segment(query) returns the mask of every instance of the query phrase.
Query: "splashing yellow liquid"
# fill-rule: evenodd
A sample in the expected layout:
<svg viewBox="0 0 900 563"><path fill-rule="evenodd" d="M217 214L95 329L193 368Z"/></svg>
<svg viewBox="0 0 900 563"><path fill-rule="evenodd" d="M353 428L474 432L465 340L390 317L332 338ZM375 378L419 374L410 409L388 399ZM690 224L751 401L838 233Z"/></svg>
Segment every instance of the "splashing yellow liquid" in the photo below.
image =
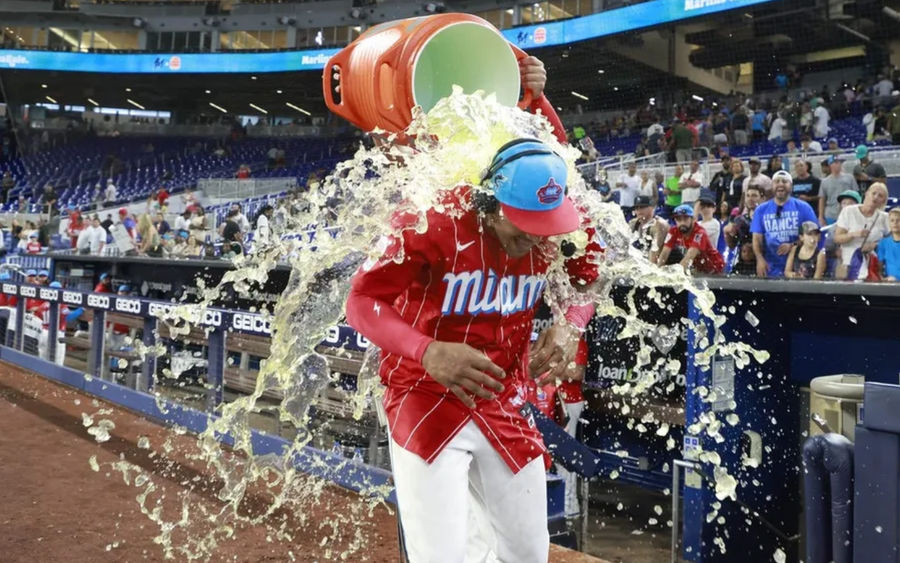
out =
<svg viewBox="0 0 900 563"><path fill-rule="evenodd" d="M190 329L190 322L202 317L199 310L221 297L225 283L248 298L279 262L289 264L290 280L270 316L272 335L270 357L261 363L254 392L221 405L219 415L197 439L198 451L194 456L220 484L216 497L222 502L217 511L191 505L187 490L171 509L159 496L152 478L135 479L142 511L161 528L156 540L168 557L191 560L208 559L240 526L268 526L272 541L284 541L287 556L293 558L288 545L296 531L272 516L287 509L304 522L304 508L314 506L326 483L297 471L292 462L311 440L308 409L332 379L326 360L315 351L329 327L340 322L352 272L364 261L378 259L385 246L379 242L392 235L391 217L402 211L419 218L414 228L423 233L428 227L424 214L433 207L440 211L442 195L460 185L477 185L482 171L499 146L517 137L536 137L553 147L569 164L568 194L590 219L606 251L594 259L603 281L589 287L573 288L560 258L550 267L545 298L558 319L569 305L594 302L599 314L624 317L627 321L620 337L639 336L642 346L635 363L638 379L615 388L625 397L637 397L657 381L658 371L649 365L651 344L643 340L657 327L637 318L632 293L629 310L614 305L608 293L616 280L629 280L637 287L667 286L694 294L698 308L717 331L698 361L707 363L713 354L737 357L740 366L752 358L764 362L764 355L741 343L727 343L719 330L725 319L713 312L714 297L676 266L661 269L649 263L632 245L632 236L617 205L602 202L600 194L587 187L574 165L578 150L558 143L545 118L500 105L494 98L455 92L427 113L417 112L407 132L412 142L358 150L351 160L341 163L319 188L306 193L302 205L280 206L272 223L273 242L238 260L236 269L226 274L220 286L203 289L203 303L176 307L165 320L173 329L172 336ZM373 486L362 492L354 509L311 526L312 533L322 533L321 558L359 560L367 542L363 529L352 525L386 497L390 488ZM277 417L299 429L294 440L282 454L256 455L251 442L251 418L260 411L262 395L282 397ZM357 417L377 396L377 383L362 379L352 400ZM268 506L251 515L239 510L251 490L267 490ZM717 497L729 496L735 480L719 467ZM583 249L588 237L576 235L567 238ZM677 360L662 367L671 373L682 368ZM227 448L218 439L227 434L234 442ZM296 234L313 232L314 242ZM171 451L171 444L162 444L162 452Z"/></svg>

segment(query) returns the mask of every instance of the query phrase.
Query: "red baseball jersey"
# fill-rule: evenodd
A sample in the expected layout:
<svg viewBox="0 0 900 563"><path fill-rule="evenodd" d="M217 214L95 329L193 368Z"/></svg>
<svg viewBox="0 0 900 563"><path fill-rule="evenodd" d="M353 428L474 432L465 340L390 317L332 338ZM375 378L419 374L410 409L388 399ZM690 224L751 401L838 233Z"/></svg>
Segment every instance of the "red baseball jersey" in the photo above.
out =
<svg viewBox="0 0 900 563"><path fill-rule="evenodd" d="M704 228L695 221L692 228L688 233L682 233L677 226L671 227L663 245L671 249L678 247L683 248L686 253L689 248L697 248L699 253L694 260L693 267L697 272L715 274L721 273L724 268L724 260L716 248L710 243L709 238Z"/></svg>
<svg viewBox="0 0 900 563"><path fill-rule="evenodd" d="M42 321L43 329L49 329L49 315L50 303L47 301L42 301L35 311L35 315L39 317ZM66 327L66 318L70 311L67 305L61 304L59 308L59 321L58 328L64 331Z"/></svg>
<svg viewBox="0 0 900 563"><path fill-rule="evenodd" d="M444 213L427 212L428 230L420 235L410 228L402 230L402 243L392 240L380 261L365 264L354 278L346 310L348 322L382 349L380 376L387 388L384 399L392 439L399 445L430 463L469 420L473 420L514 473L545 451L543 443L531 417L520 414L528 398L528 353L534 313L546 282L545 274L557 251L551 244L533 248L525 257L511 258L496 238L468 205L470 190L464 187L447 198ZM483 352L505 372L504 389L494 400L475 399L476 407L470 410L449 390L429 376L420 362L426 348L434 340L465 343ZM390 315L382 308L383 303L392 304ZM585 278L592 279L596 274L585 272Z"/></svg>

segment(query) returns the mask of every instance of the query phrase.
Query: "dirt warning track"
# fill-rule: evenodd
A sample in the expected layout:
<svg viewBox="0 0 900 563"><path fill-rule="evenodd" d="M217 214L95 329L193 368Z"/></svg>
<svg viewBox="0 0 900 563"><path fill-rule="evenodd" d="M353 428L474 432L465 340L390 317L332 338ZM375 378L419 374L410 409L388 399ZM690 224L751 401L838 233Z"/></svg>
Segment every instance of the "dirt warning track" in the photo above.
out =
<svg viewBox="0 0 900 563"><path fill-rule="evenodd" d="M55 383L6 363L0 363L0 559L6 562L164 561L163 550L153 542L160 528L143 514L135 497L140 491L126 481L111 465L124 460L151 474L162 495L173 499L190 485L190 504L205 504L214 509L221 504L215 497L216 488L202 468L193 466L185 453L193 450L196 442L191 435L173 436L172 431L123 409ZM316 525L359 501L357 494L335 487L327 487L289 544L272 540L265 526L237 528L233 538L222 541L211 560L225 561L290 561L287 552L291 551L297 561L323 561L321 541L328 532ZM391 510L378 506L372 512L360 511L365 517L355 524L366 528L366 548L350 557L352 561L399 562L396 537L396 518ZM83 422L83 414L98 414L115 424L106 442L98 443ZM569 563L600 561L590 556L553 548L552 562ZM175 447L166 455L153 451L168 438ZM247 511L265 502L265 498L249 496ZM293 515L277 515L291 526ZM93 455L100 469L95 471L89 462Z"/></svg>

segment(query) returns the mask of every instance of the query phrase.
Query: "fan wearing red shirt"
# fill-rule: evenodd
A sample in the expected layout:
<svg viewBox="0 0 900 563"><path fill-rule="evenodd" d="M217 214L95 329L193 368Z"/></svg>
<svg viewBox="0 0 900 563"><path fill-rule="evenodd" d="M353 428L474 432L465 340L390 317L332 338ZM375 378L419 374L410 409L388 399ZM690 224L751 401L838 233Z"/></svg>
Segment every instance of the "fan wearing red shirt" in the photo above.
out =
<svg viewBox="0 0 900 563"><path fill-rule="evenodd" d="M499 561L546 562L549 548L543 442L526 407L529 379L543 373L538 386L562 377L574 356L580 334L592 314L593 306L571 307L566 316L568 323L556 323L542 334L528 358L534 310L546 284L546 272L560 250L545 237L573 232L581 226L581 216L565 193L568 166L548 145L534 139L518 139L499 149L485 175L485 190L458 187L443 201L443 211L427 211L428 230L420 235L398 216L399 238L393 239L380 260L367 262L354 277L346 306L347 322L382 349L380 376L386 387L384 405L387 414L393 472L405 543L410 561L463 561L466 557L470 507L483 513L491 529L477 531L494 535L492 546ZM594 281L596 269L581 271L582 281Z"/></svg>
<svg viewBox="0 0 900 563"><path fill-rule="evenodd" d="M657 260L657 264L664 267L673 248L680 248L684 250L684 257L680 263L685 270L692 269L698 273L711 274L721 274L724 269L724 260L716 248L712 245L706 232L694 219L694 211L690 205L684 204L675 208L673 215L676 225L671 228L665 240L664 246Z"/></svg>
<svg viewBox="0 0 900 563"><path fill-rule="evenodd" d="M31 233L29 236L29 241L26 246L26 254L37 254L42 251L42 247L38 239L37 233Z"/></svg>

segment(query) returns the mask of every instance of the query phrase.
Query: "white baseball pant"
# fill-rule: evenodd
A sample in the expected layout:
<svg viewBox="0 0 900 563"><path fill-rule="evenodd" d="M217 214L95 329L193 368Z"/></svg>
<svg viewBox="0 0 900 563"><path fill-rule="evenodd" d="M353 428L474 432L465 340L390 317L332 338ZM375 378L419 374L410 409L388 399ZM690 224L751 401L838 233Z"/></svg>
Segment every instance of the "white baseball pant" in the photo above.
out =
<svg viewBox="0 0 900 563"><path fill-rule="evenodd" d="M405 543L410 563L469 563L495 561L503 563L547 563L549 549L549 535L547 523L546 476L543 459L538 457L514 474L475 424L470 420L430 464L391 441L392 467Z"/></svg>

